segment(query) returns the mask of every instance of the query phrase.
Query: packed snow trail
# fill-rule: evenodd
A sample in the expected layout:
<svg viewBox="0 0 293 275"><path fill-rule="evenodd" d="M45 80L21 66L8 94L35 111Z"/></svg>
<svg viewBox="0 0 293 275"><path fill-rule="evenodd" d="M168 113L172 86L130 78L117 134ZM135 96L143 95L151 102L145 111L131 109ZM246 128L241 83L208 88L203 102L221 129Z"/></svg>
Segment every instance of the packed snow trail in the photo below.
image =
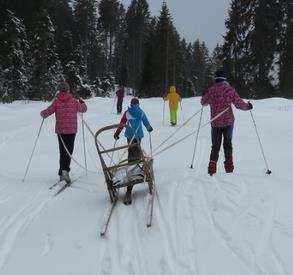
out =
<svg viewBox="0 0 293 275"><path fill-rule="evenodd" d="M154 165L155 170L157 194L155 200L153 226L146 228L147 185L140 185L134 188L133 206L126 206L119 202L113 213L106 238L98 236L109 200L92 136L86 130L86 139L89 170L98 172L86 174L84 170L72 163L72 179L79 178L70 187L56 197L50 188L57 180L58 152L57 139L54 133L54 118L49 118L45 122L25 184L21 182L29 155L41 120L39 113L47 104L35 102L27 104L19 102L8 105L0 105L0 159L0 275L28 274L33 275L95 274L112 275L152 274L221 275L293 275L293 229L292 198L293 192L292 177L293 101L281 99L271 99L253 102L255 116L273 175L265 175L265 167L249 113L237 111L234 138L235 174L226 175L220 158L217 176L210 178L206 172L210 149L210 127L202 129L199 138L194 169L189 169L195 137L187 140L156 157ZM117 123L120 117L111 113L113 100L97 98L87 101L89 111L84 115L93 132L106 125ZM175 130L168 126L166 114L165 126L162 125L162 99L142 100L142 107L149 117L154 129L152 136L154 148ZM184 100L184 118L189 117L200 109L199 98ZM198 116L179 132L169 144L195 130L198 125ZM77 136L74 157L83 163L83 142L81 132ZM101 141L105 146L113 146L113 136L105 135ZM204 109L203 123L209 120L209 110ZM149 151L148 135L144 140L144 150Z"/></svg>

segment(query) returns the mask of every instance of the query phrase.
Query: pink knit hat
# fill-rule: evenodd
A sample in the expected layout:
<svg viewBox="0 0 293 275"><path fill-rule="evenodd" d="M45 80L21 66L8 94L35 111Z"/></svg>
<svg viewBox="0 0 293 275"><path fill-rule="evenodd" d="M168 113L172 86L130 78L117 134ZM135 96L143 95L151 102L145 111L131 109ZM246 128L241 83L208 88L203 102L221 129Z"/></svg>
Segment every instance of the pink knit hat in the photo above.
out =
<svg viewBox="0 0 293 275"><path fill-rule="evenodd" d="M139 99L137 98L132 98L131 103L131 105L139 105Z"/></svg>

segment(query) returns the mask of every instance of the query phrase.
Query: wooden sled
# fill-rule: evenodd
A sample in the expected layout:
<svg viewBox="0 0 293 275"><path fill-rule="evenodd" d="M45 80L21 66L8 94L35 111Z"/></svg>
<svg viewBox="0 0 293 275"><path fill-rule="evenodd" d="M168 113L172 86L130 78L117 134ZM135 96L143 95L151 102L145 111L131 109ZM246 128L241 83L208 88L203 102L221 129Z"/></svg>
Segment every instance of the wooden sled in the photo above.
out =
<svg viewBox="0 0 293 275"><path fill-rule="evenodd" d="M105 237L113 211L118 200L118 189L128 187L143 183L148 183L149 193L147 203L147 219L146 226L151 228L152 224L154 199L155 193L154 182L153 163L153 159L149 157L141 150L141 157L138 161L129 162L127 158L120 160L118 164L112 165L113 154L119 151L123 151L123 157L128 155L128 148L134 145L125 145L108 149L105 149L98 139L101 133L116 129L121 126L119 124L107 126L101 129L95 134L95 143L101 163L111 203L109 209L107 209L102 227L100 232L100 236ZM138 174L126 172L133 167L140 167L140 173ZM117 180L117 174L121 172L126 171L125 176ZM105 155L107 155L111 160L110 166L106 164Z"/></svg>
<svg viewBox="0 0 293 275"><path fill-rule="evenodd" d="M128 187L143 183L147 183L149 188L149 193L153 196L154 184L153 162L153 158L146 156L142 149L141 155L141 159L137 161L128 162L127 156L128 154L127 149L134 145L128 145L128 144L121 146L108 149L104 148L98 139L101 134L105 132L110 131L117 129L121 125L117 124L118 125L113 125L107 126L97 131L95 135L95 143L101 163L111 203L115 203L118 199L118 190L122 188ZM125 159L120 160L119 164L113 165L107 165L105 160L105 156L111 157L114 153L119 151L123 152L122 158L125 157ZM134 173L134 174L128 172L134 167L140 167L141 171L139 175ZM125 176L119 180L117 179L117 175L123 171L126 172Z"/></svg>

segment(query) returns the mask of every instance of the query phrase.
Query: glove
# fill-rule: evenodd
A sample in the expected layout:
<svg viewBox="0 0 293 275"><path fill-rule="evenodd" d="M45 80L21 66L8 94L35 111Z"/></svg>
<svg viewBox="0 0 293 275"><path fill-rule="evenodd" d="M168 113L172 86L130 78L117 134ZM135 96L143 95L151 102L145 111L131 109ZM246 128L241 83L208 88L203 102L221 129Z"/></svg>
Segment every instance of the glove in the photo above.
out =
<svg viewBox="0 0 293 275"><path fill-rule="evenodd" d="M40 112L40 116L44 119L45 119L45 114L44 116L43 112Z"/></svg>
<svg viewBox="0 0 293 275"><path fill-rule="evenodd" d="M116 132L115 131L114 138L115 140L119 140L119 134Z"/></svg>
<svg viewBox="0 0 293 275"><path fill-rule="evenodd" d="M248 106L248 110L252 110L253 108L253 104L252 106L251 102L248 102L249 108Z"/></svg>
<svg viewBox="0 0 293 275"><path fill-rule="evenodd" d="M81 99L79 99L79 103L84 104L86 103Z"/></svg>
<svg viewBox="0 0 293 275"><path fill-rule="evenodd" d="M149 131L147 132L152 132L153 130L154 129L150 126L147 130Z"/></svg>

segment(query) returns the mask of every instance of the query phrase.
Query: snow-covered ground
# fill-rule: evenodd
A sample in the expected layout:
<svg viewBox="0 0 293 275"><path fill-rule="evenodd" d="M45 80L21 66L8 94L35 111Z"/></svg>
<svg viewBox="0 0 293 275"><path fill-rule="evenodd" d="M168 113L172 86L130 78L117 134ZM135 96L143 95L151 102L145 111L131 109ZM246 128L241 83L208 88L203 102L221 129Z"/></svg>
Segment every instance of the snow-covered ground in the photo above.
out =
<svg viewBox="0 0 293 275"><path fill-rule="evenodd" d="M235 111L237 121L235 126L234 141L235 174L225 175L221 157L218 175L212 178L206 174L210 148L210 127L205 127L200 134L194 171L189 168L195 138L190 138L177 146L156 157L154 165L158 195L155 200L153 228L147 229L145 223L147 186L141 185L135 188L133 206L119 204L112 217L106 239L98 236L108 202L108 198L92 136L86 132L89 169L94 172L98 164L99 172L86 175L84 171L72 163L72 178L77 179L72 187L55 198L48 188L57 181L58 154L56 137L53 131L54 117L46 120L26 182L21 181L41 121L39 113L47 104L38 102L26 104L19 102L9 105L0 105L0 275L28 275L95 275L99 274L128 275L170 274L231 275L273 274L284 275L293 274L293 187L292 164L293 140L293 101L281 99L271 99L254 102L254 114L260 130L269 164L273 174L267 175L249 112ZM119 117L111 112L114 100L97 98L88 101L89 111L84 117L94 131L104 126L118 122ZM146 99L141 103L155 129L152 136L154 148L175 130L167 125L167 114L165 126L162 125L162 101L158 99ZM183 101L183 113L185 120L200 108L198 97ZM78 161L83 162L82 134L77 135L75 157ZM198 117L175 136L180 138L194 130L198 122ZM113 145L113 139L106 135L102 142L106 145ZM148 135L144 141L144 149L149 152ZM204 122L209 120L209 109L204 111Z"/></svg>

